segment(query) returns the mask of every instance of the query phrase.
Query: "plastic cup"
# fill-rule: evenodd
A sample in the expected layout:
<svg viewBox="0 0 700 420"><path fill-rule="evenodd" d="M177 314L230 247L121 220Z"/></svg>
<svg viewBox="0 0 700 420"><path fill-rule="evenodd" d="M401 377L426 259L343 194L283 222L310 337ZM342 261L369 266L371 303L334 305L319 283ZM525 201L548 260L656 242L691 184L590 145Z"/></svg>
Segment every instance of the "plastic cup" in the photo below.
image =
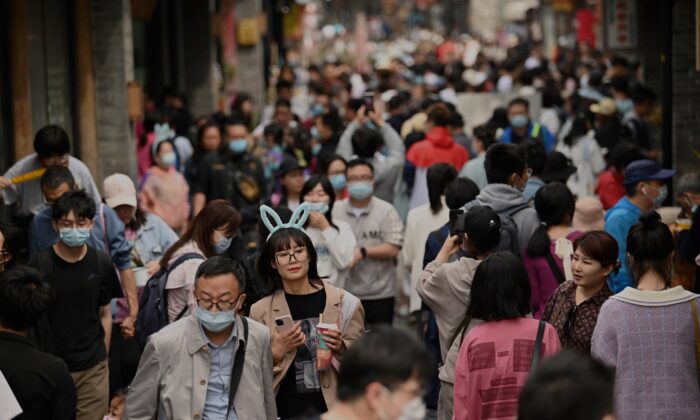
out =
<svg viewBox="0 0 700 420"><path fill-rule="evenodd" d="M145 287L149 278L148 272L146 268L144 267L133 267L132 270L134 274L135 282L137 287Z"/></svg>
<svg viewBox="0 0 700 420"><path fill-rule="evenodd" d="M332 351L328 346L324 338L325 333L330 330L337 331L339 330L337 324L323 323L319 323L316 327L318 335L317 362L317 369L320 371L325 371L329 369L331 365Z"/></svg>

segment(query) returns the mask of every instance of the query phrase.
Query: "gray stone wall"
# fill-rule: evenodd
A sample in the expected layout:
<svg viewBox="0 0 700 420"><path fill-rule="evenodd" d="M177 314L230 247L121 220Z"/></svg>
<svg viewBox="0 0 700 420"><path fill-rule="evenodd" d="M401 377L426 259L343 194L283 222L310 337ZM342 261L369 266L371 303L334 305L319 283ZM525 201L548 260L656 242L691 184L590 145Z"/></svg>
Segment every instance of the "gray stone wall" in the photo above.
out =
<svg viewBox="0 0 700 420"><path fill-rule="evenodd" d="M181 54L184 54L184 74L185 90L187 94L192 114L197 116L208 114L215 110L216 102L216 88L213 76L214 65L216 57L214 40L212 36L211 17L207 2L196 0L182 0L182 8L183 24L182 29L184 34Z"/></svg>

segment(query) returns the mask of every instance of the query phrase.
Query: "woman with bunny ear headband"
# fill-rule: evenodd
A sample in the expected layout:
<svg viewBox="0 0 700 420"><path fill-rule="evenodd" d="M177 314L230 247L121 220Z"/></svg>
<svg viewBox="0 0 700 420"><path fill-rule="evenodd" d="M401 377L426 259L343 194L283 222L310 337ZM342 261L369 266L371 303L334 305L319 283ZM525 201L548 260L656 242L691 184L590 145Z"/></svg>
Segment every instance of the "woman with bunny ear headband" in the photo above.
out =
<svg viewBox="0 0 700 420"><path fill-rule="evenodd" d="M335 324L337 328L325 330L322 337L337 361L351 344L364 334L364 313L359 299L323 280L317 269L318 256L311 240L302 229L309 216L309 203L302 203L294 212L288 223L283 223L275 212L267 206L261 206L261 219L270 233L262 249L257 266L260 279L271 284L272 293L254 304L249 317L266 325L271 329L274 382L278 413L281 418L299 417L312 411L323 413L335 401L337 386L337 371L333 368L321 371L317 369L316 353L319 337L316 329L317 323ZM284 319L290 317L294 322L293 328L280 328Z"/></svg>

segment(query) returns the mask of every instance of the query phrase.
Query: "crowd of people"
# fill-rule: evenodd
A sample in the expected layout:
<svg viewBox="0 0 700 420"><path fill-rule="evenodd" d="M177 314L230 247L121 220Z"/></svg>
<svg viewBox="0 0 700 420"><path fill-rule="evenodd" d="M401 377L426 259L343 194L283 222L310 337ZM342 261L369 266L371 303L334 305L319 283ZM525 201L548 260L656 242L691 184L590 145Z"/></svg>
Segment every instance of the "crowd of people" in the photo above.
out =
<svg viewBox="0 0 700 420"><path fill-rule="evenodd" d="M138 177L111 173L99 189L86 165L72 155L68 134L58 125L43 126L34 137L34 153L16 162L0 179L3 205L14 207L11 223L0 225L0 386L1 418L36 419L502 419L694 419L700 417L700 323L697 313L700 269L700 175L662 168L654 129L655 93L642 84L640 68L625 59L582 46L547 61L538 45L520 44L498 60L486 49L473 56L456 40L394 57L367 75L335 61L306 67L284 65L275 72L273 102L256 105L249 94L239 93L226 111L194 118L183 96L168 91L137 128ZM458 99L463 92L498 97L502 103L487 121L474 121L468 133ZM676 197L668 197L668 185L676 177Z"/></svg>

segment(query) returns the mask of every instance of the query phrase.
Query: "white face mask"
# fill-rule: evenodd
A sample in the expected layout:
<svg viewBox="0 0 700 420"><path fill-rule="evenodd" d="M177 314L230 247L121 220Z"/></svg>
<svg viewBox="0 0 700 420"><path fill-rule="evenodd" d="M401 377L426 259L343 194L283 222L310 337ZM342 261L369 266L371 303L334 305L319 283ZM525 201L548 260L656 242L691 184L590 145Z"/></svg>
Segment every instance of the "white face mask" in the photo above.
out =
<svg viewBox="0 0 700 420"><path fill-rule="evenodd" d="M427 413L426 405L421 397L415 397L405 404L401 409L401 413L399 417L395 419L393 419L384 412L379 413L380 420L424 420ZM384 386L384 389L390 396L392 403L395 404L394 399L394 393Z"/></svg>

